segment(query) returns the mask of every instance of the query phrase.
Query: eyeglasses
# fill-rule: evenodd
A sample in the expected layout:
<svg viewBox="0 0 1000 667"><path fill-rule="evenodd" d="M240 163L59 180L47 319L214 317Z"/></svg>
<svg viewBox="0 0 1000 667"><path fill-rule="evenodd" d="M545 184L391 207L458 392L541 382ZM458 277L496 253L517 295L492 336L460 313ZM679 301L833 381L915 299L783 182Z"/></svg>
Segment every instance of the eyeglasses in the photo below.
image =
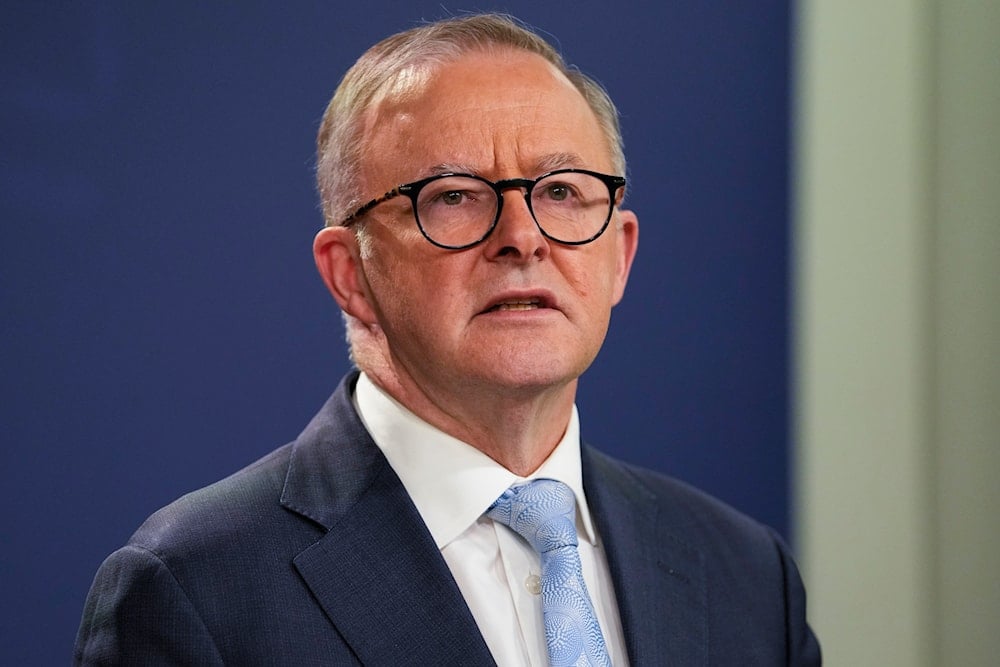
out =
<svg viewBox="0 0 1000 667"><path fill-rule="evenodd" d="M342 226L349 226L380 203L404 194L411 200L414 217L421 232L428 241L438 247L455 250L466 249L483 241L492 233L500 218L504 200L502 193L509 189L523 189L526 203L541 233L548 239L567 245L582 245L597 240L608 226L614 207L618 202L616 194L626 183L626 178L580 169L559 169L533 179L515 178L493 182L475 175L456 173L440 174L399 186L362 206L343 221Z"/></svg>

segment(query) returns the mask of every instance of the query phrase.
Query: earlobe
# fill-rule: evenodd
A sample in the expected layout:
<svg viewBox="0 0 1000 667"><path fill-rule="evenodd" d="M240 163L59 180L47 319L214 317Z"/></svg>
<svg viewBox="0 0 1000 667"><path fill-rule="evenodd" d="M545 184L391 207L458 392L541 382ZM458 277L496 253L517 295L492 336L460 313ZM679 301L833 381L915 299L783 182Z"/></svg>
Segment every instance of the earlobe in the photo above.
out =
<svg viewBox="0 0 1000 667"><path fill-rule="evenodd" d="M318 270L329 291L342 310L366 324L374 324L376 320L373 309L369 300L359 248L354 234L350 229L339 227L326 227L319 231L314 239L313 248L314 259Z"/></svg>

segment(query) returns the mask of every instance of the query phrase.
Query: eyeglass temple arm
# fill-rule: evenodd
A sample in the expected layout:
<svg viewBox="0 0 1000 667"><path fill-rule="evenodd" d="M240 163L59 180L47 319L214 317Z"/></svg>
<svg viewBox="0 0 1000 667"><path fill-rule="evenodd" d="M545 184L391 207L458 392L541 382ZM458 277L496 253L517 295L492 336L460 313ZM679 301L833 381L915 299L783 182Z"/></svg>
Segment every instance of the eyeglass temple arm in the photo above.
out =
<svg viewBox="0 0 1000 667"><path fill-rule="evenodd" d="M342 222L342 226L349 226L359 218L379 204L397 197L401 194L400 187L396 187L391 190L380 197L371 200L360 207Z"/></svg>

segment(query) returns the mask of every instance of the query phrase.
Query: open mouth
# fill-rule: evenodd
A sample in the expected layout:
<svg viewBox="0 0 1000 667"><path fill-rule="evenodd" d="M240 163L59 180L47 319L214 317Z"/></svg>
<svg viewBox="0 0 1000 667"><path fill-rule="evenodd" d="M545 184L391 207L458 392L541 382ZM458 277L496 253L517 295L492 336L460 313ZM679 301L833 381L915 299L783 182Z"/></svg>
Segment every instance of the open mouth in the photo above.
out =
<svg viewBox="0 0 1000 667"><path fill-rule="evenodd" d="M497 304L488 309L486 312L519 311L524 311L537 309L543 307L541 299L535 298L529 299L520 299L504 301Z"/></svg>

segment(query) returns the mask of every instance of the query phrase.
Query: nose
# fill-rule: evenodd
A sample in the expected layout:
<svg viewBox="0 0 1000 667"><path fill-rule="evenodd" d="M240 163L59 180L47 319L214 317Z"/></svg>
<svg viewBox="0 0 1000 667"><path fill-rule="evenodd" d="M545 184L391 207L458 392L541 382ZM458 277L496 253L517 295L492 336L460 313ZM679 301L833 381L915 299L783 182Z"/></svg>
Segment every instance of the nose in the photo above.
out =
<svg viewBox="0 0 1000 667"><path fill-rule="evenodd" d="M513 186L503 190L501 196L501 210L499 219L495 228L485 244L484 250L491 259L503 259L521 261L544 258L549 254L550 248L548 239L543 235L532 214L523 187Z"/></svg>

